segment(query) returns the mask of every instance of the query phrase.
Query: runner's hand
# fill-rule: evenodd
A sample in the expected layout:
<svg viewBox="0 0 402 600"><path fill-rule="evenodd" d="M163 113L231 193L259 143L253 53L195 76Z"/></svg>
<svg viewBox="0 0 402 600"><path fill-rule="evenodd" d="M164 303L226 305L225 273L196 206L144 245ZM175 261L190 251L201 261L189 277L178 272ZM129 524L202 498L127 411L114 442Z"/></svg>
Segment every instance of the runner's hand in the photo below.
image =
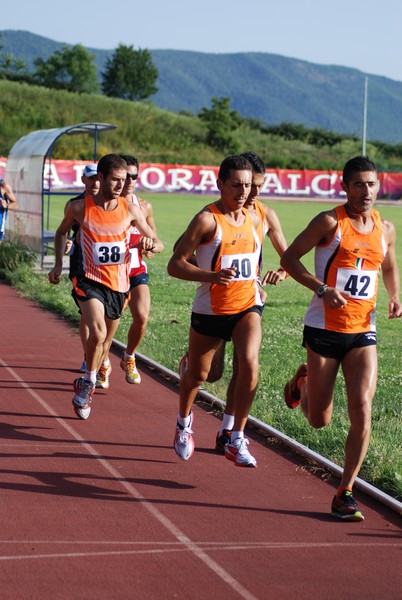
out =
<svg viewBox="0 0 402 600"><path fill-rule="evenodd" d="M230 282L231 283L236 276L237 272L236 269L232 268L225 268L215 274L214 283L221 285L227 286Z"/></svg>

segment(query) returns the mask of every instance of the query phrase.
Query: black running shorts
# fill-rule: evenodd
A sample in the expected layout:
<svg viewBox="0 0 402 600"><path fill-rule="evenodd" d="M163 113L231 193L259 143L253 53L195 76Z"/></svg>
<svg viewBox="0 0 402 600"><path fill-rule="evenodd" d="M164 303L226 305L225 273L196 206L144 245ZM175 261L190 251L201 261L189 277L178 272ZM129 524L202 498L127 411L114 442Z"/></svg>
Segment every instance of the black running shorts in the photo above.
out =
<svg viewBox="0 0 402 600"><path fill-rule="evenodd" d="M74 280L74 288L72 294L77 303L91 299L97 299L103 304L106 316L111 320L115 320L119 319L127 304L130 294L129 290L125 293L114 291L100 283L96 282L85 277L79 277Z"/></svg>
<svg viewBox="0 0 402 600"><path fill-rule="evenodd" d="M342 361L345 356L351 349L369 346L377 344L376 332L371 332L352 334L341 333L312 327L308 326L304 326L303 337L303 346L308 347L316 353L322 356L335 359Z"/></svg>
<svg viewBox="0 0 402 600"><path fill-rule="evenodd" d="M234 328L244 315L251 312L256 312L261 316L262 314L263 306L254 306L239 313L228 315L206 315L192 312L191 317L191 326L197 333L208 336L222 339L226 341L230 341L232 337L232 332Z"/></svg>

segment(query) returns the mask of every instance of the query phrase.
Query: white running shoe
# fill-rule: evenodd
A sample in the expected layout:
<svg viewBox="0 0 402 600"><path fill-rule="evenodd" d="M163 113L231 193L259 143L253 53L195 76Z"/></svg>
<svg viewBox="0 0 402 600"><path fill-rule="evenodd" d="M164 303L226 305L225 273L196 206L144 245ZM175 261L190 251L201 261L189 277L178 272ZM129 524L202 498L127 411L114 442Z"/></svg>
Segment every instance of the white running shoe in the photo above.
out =
<svg viewBox="0 0 402 600"><path fill-rule="evenodd" d="M189 460L194 452L194 441L192 435L193 432L191 428L193 423L193 414L191 411L190 416L191 417L189 426L183 428L177 421L176 427L176 431L174 439L174 448L177 454L180 459L185 461Z"/></svg>
<svg viewBox="0 0 402 600"><path fill-rule="evenodd" d="M232 442L228 443L225 447L225 457L229 460L233 462L236 466L243 467L247 467L252 468L257 466L257 462L255 458L249 452L247 447L249 443L249 440L245 438L237 438Z"/></svg>
<svg viewBox="0 0 402 600"><path fill-rule="evenodd" d="M95 388L95 384L90 381L86 380L82 377L75 379L73 385L75 394L72 401L74 410L78 417L84 420L88 419L91 411L90 405Z"/></svg>

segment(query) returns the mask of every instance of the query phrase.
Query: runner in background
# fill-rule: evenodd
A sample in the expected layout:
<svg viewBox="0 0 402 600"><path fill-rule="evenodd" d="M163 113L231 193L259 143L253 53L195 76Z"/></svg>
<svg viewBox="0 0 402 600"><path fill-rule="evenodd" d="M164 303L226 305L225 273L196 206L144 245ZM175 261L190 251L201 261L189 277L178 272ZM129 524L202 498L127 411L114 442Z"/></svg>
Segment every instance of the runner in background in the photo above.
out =
<svg viewBox="0 0 402 600"><path fill-rule="evenodd" d="M393 224L380 218L378 211L373 208L377 195L379 185L376 167L367 157L359 156L348 161L344 167L342 187L348 197L345 204L318 214L296 238L283 255L281 264L292 277L314 293L304 320L303 346L307 348L307 363L299 366L294 376L285 386L285 401L288 407L294 409L299 405L311 426L318 428L328 425L332 419L335 381L341 365L345 382L350 426L346 441L343 473L340 484L331 506L331 514L337 518L349 521L360 521L364 519L353 497L352 489L368 448L371 429L371 410L377 382L377 361L375 309L380 269L389 296L388 315L391 319L402 317L402 305L400 299L400 278L396 258L396 233ZM315 247L315 275L309 272L300 259Z"/></svg>
<svg viewBox="0 0 402 600"><path fill-rule="evenodd" d="M81 248L76 239L79 228L78 223L74 223L68 238L66 250L70 254L69 277L71 281L79 272L82 260ZM81 179L85 188L83 192L77 196L69 200L65 207L65 211L69 203L82 199L88 195L96 195L99 190L99 183L97 171L97 166L94 162L85 166ZM86 369L85 348L87 342L89 331L81 313L78 303L73 292L73 297L79 309L80 315L80 335L84 353L83 361L79 371L85 373Z"/></svg>

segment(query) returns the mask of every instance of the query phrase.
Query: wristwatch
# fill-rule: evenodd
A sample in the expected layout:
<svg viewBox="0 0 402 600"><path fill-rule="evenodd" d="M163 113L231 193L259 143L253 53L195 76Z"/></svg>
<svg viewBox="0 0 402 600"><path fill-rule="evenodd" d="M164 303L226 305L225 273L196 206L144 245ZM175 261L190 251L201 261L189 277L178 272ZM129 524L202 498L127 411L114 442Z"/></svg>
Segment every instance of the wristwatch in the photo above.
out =
<svg viewBox="0 0 402 600"><path fill-rule="evenodd" d="M319 288L316 289L316 293L319 298L322 298L325 294L327 290L328 286L329 285L324 284L317 287Z"/></svg>

